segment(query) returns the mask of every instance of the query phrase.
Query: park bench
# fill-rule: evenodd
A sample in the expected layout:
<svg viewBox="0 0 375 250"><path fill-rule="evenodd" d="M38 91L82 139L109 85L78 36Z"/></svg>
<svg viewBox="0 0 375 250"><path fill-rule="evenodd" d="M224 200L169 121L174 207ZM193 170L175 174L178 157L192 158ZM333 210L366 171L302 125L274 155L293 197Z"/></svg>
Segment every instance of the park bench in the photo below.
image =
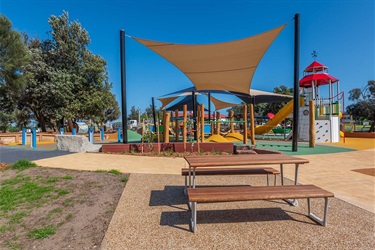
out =
<svg viewBox="0 0 375 250"><path fill-rule="evenodd" d="M280 171L274 169L270 167L256 168L252 167L248 168L244 167L234 168L220 168L214 167L216 168L197 168L195 171L195 175L250 175L266 175L267 177L267 186L269 186L269 175L274 175L274 185L276 185L276 176L280 174ZM189 168L182 168L182 174L185 178L185 194L186 192L187 184L189 176ZM190 174L190 179L191 177L191 172Z"/></svg>
<svg viewBox="0 0 375 250"><path fill-rule="evenodd" d="M197 203L233 202L238 201L266 200L295 199L307 198L308 204L308 216L313 220L323 226L327 226L328 208L328 198L334 196L334 194L330 192L313 185L287 185L283 186L239 186L235 187L231 186L227 187L213 187L191 188L187 189L189 204L191 204L191 221L190 223L191 229L195 234L197 226ZM312 198L325 198L324 215L323 220L314 214L312 212L310 200Z"/></svg>

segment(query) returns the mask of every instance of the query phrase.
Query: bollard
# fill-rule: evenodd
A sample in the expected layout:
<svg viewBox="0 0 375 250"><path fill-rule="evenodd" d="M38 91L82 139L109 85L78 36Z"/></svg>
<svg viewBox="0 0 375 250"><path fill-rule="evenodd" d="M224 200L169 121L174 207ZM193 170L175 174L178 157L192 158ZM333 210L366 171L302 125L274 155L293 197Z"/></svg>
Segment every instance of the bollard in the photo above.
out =
<svg viewBox="0 0 375 250"><path fill-rule="evenodd" d="M72 135L76 135L76 128L73 128L72 131Z"/></svg>
<svg viewBox="0 0 375 250"><path fill-rule="evenodd" d="M63 135L64 133L64 128L62 127L60 127L59 132L60 130L60 135Z"/></svg>
<svg viewBox="0 0 375 250"><path fill-rule="evenodd" d="M88 137L89 143L90 141L93 145L94 141L94 128L93 127L89 127L88 132Z"/></svg>
<svg viewBox="0 0 375 250"><path fill-rule="evenodd" d="M27 132L26 128L22 128L22 145L25 146L27 142L27 133L26 130Z"/></svg>
<svg viewBox="0 0 375 250"><path fill-rule="evenodd" d="M118 135L118 142L121 142L122 139L121 134L121 129L119 128L117 129Z"/></svg>
<svg viewBox="0 0 375 250"><path fill-rule="evenodd" d="M35 128L32 128L31 131L31 143L30 141L31 148L35 148L37 147L36 144L36 133L37 133Z"/></svg>
<svg viewBox="0 0 375 250"><path fill-rule="evenodd" d="M104 141L104 128L100 128L100 140L103 141Z"/></svg>

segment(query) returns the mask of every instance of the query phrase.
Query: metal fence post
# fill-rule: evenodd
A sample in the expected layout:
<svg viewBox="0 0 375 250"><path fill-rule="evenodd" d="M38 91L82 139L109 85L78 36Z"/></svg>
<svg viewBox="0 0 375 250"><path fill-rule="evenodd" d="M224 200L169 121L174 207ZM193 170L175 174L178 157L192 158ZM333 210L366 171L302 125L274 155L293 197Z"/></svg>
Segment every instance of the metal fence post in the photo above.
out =
<svg viewBox="0 0 375 250"><path fill-rule="evenodd" d="M26 128L22 128L22 145L25 146L27 142L27 132Z"/></svg>

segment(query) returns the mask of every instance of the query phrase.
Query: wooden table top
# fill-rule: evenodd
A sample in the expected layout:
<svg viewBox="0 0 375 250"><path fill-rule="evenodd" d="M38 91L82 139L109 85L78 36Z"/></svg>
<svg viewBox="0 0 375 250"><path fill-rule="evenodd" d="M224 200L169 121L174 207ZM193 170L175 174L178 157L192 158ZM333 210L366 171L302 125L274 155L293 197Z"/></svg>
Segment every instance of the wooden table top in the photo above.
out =
<svg viewBox="0 0 375 250"><path fill-rule="evenodd" d="M256 165L279 164L304 164L309 163L309 160L292 156L281 154L251 154L247 155L217 155L213 156L209 155L201 156L184 156L190 167L207 167L228 166L251 165Z"/></svg>

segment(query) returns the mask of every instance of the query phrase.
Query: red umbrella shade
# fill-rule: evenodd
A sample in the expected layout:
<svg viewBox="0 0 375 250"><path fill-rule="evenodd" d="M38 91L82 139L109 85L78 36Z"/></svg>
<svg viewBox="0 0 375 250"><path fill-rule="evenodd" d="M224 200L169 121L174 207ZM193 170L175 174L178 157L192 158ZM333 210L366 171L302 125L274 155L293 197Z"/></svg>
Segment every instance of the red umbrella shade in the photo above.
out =
<svg viewBox="0 0 375 250"><path fill-rule="evenodd" d="M305 72L318 72L323 71L327 69L328 69L328 67L316 61L315 61L309 65L304 71Z"/></svg>
<svg viewBox="0 0 375 250"><path fill-rule="evenodd" d="M299 86L302 87L312 87L312 82L315 81L315 86L318 86L336 82L340 80L326 73L320 73L318 74L314 74L308 75L302 78L299 82Z"/></svg>

